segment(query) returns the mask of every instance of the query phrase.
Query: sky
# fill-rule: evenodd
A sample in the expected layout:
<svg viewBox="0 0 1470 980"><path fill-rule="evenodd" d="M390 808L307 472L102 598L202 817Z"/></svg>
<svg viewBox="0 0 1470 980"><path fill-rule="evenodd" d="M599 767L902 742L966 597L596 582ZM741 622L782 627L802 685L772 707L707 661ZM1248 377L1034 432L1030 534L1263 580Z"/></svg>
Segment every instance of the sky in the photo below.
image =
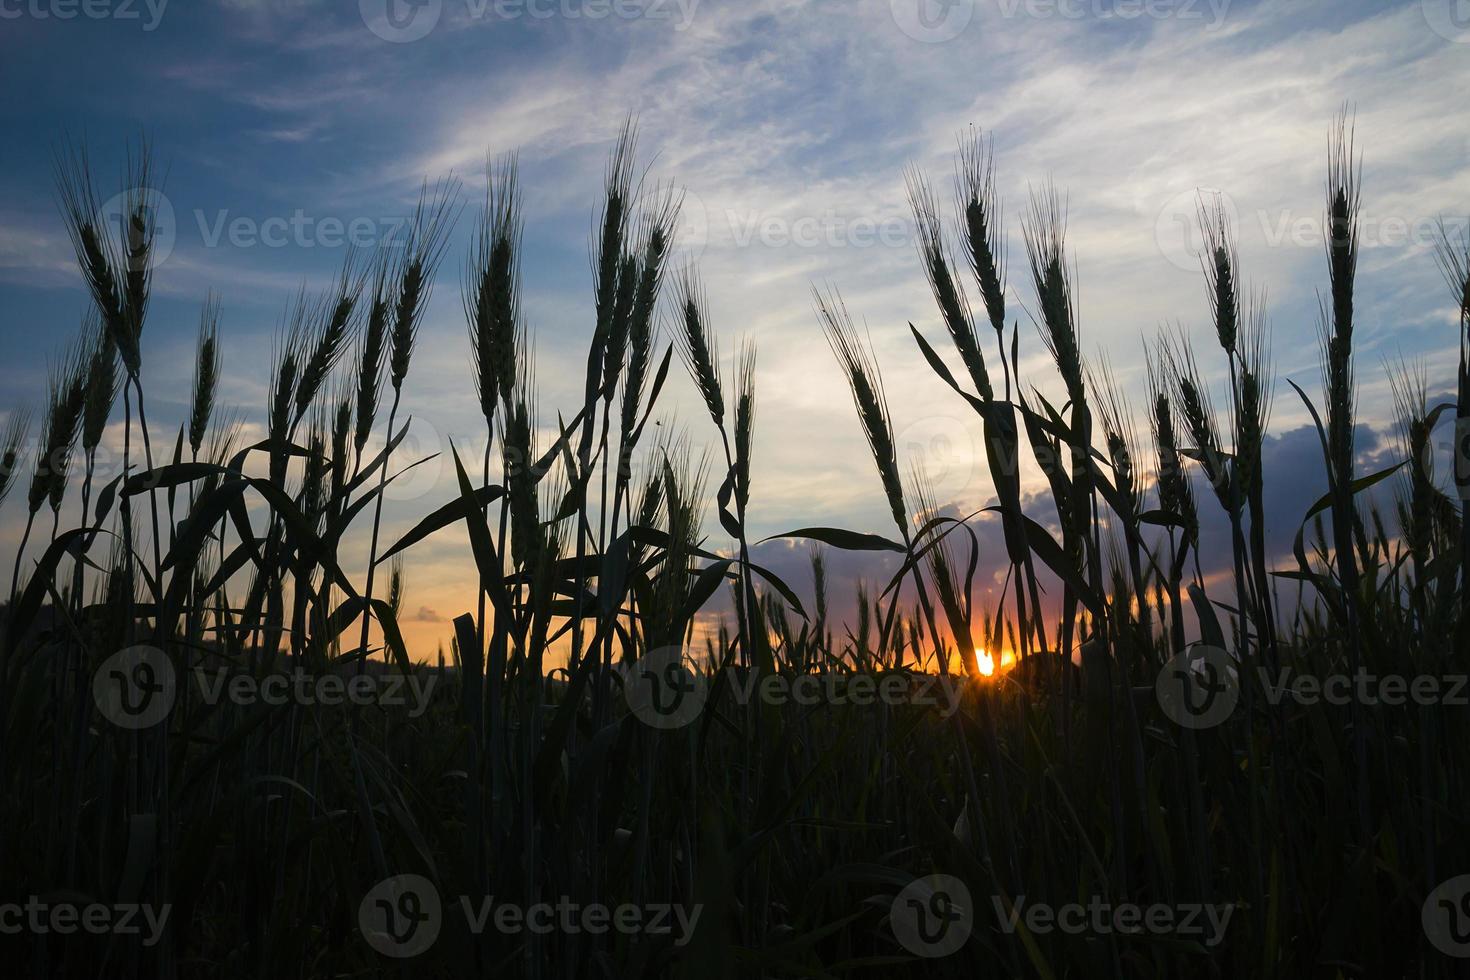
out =
<svg viewBox="0 0 1470 980"><path fill-rule="evenodd" d="M1335 113L1349 105L1362 158L1363 246L1356 301L1361 467L1394 461L1387 363L1423 363L1431 396L1454 390L1454 306L1432 256L1438 221L1463 232L1470 209L1470 6L1461 0L1404 3L1206 0L831 0L0 0L0 308L0 413L42 403L47 367L78 329L88 303L54 201L54 156L67 141L88 147L104 198L121 189L128 144L146 137L163 171L160 261L143 345L150 420L167 445L187 410L198 311L211 290L220 298L225 364L220 401L261 422L272 344L297 292L328 289L348 242L393 241L426 179L460 178L466 205L432 295L403 401L413 420L409 451L482 446L459 285L488 156L518 151L525 199L524 303L534 342L543 426L575 411L593 309L589 241L607 157L625 115L637 116L641 166L686 190L677 262L698 264L728 377L738 339L756 341L758 412L750 528L757 537L815 524L892 534L891 521L846 388L813 314L811 287L835 287L871 336L891 403L902 463L923 465L942 505L968 514L992 499L977 419L929 370L908 332L910 323L947 348L918 258L905 195L905 168L925 172L948 205L957 136L974 125L993 138L1023 372L1044 393L1059 388L1033 323L1019 223L1030 193L1051 180L1066 196L1084 356L1109 365L1136 409L1143 401L1143 340L1174 324L1197 339L1220 405L1225 362L1215 355L1193 221L1199 191L1218 192L1235 219L1245 280L1266 293L1277 383L1265 462L1271 539L1283 549L1325 482L1306 412L1285 378L1319 395L1317 300L1327 281L1321 226L1328 137ZM409 554L405 633L420 655L451 635L450 619L474 606L466 543L451 530ZM443 455L397 486L384 517L388 541L457 492ZM676 369L659 407L696 448L716 445L689 379ZM761 560L804 584L805 548L776 542L760 549ZM882 571L870 561L834 556L833 593ZM14 494L0 513L0 552L8 568L24 513ZM986 555L981 578L992 595L1005 560L996 547ZM1229 553L1222 531L1206 528L1206 559ZM710 512L710 543L728 546Z"/></svg>

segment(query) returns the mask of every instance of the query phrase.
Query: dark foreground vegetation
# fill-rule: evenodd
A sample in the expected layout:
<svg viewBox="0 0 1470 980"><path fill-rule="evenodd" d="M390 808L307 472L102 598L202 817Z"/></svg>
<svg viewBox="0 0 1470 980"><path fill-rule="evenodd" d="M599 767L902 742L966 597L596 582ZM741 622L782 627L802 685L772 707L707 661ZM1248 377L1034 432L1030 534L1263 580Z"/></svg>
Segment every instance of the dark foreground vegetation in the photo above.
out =
<svg viewBox="0 0 1470 980"><path fill-rule="evenodd" d="M740 346L728 379L696 272L673 268L680 196L639 178L631 130L614 148L593 246L595 277L582 405L538 406L518 288L522 217L514 159L495 163L483 207L461 216L455 185L427 186L408 241L379 255L350 255L331 294L296 302L278 341L262 440L248 445L213 395L221 369L217 306L205 305L190 419L174 434L148 428L141 340L149 298L153 230L145 192L129 195L120 229L102 225L87 159L67 151L58 165L63 215L96 312L58 364L33 438L19 412L0 436L9 511L34 547L18 556L0 647L0 906L5 974L20 977L1460 977L1470 945L1470 785L1470 719L1452 679L1470 672L1468 472L1436 482L1430 432L1470 415L1470 251L1448 233L1439 254L1459 312L1459 405L1428 405L1421 373L1395 373L1402 464L1360 473L1354 449L1353 304L1359 167L1345 123L1331 132L1320 392L1289 386L1316 419L1330 492L1299 524L1292 562L1273 563L1264 532L1262 450L1274 391L1265 305L1245 287L1223 210L1201 201L1209 334L1167 333L1149 348L1145 439L1106 367L1082 355L1061 197L1045 189L1025 209L1021 274L1009 280L988 144L968 137L957 160L957 213L949 217L921 173L909 179L922 260L948 339L913 338L940 383L976 412L986 436L993 504L963 519L941 517L923 476L898 458L878 365L835 291L815 296L817 318L845 375L894 521L891 534L810 527L812 579L785 582L750 559L751 453L757 430L754 345ZM391 452L411 424L400 394L454 221L478 222L462 286L485 451L451 453L457 488L400 541L379 534ZM482 589L438 665L412 662L397 626L405 557L444 527L468 536ZM677 351L696 382L719 451L704 458L648 423ZM854 621L828 620L824 549L891 553L899 571L860 596ZM972 604L979 520L1001 522L1010 572L999 608ZM1018 372L1019 319L1032 318L1059 377L1032 382ZM1277 697L1282 675L1355 679L1348 698ZM1441 678L1438 695L1367 697L1357 677ZM95 466L105 427L121 409L127 469L109 480ZM1200 512L1220 507L1231 527L1230 555L1199 554ZM1054 507L1023 514L1019 456L1041 465ZM746 691L818 676L815 699L750 696ZM1229 371L1218 413L1200 365L1210 358ZM1004 651L1017 665L987 677L974 650ZM347 541L368 543L366 571L339 560ZM126 185L154 185L142 153Z"/></svg>

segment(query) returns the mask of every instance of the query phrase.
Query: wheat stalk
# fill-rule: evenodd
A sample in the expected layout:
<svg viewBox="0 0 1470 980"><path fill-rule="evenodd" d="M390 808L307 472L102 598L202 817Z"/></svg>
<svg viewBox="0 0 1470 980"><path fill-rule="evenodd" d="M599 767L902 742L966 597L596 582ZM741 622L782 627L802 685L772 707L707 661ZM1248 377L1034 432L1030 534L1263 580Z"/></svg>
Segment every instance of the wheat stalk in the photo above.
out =
<svg viewBox="0 0 1470 980"><path fill-rule="evenodd" d="M15 482L14 478L30 425L30 415L28 411L14 410L9 413L5 428L0 433L0 504L4 501Z"/></svg>
<svg viewBox="0 0 1470 980"><path fill-rule="evenodd" d="M1181 328L1171 337L1161 336L1160 353L1174 403L1194 444L1191 451L1226 513L1230 513L1234 505L1229 491L1228 459L1222 448L1215 412L1206 386L1202 380L1192 344Z"/></svg>
<svg viewBox="0 0 1470 980"><path fill-rule="evenodd" d="M498 401L508 401L516 376L516 350L522 327L520 308L520 253L523 225L517 161L512 154L488 165L487 198L472 247L465 278L464 305L469 329L474 376L481 412L488 426L493 424Z"/></svg>
<svg viewBox="0 0 1470 980"><path fill-rule="evenodd" d="M28 497L29 510L34 514L48 499L53 510L58 509L65 490L71 455L77 441L86 404L87 380L90 357L84 340L70 346L53 372L49 384L48 409L43 427L44 439L37 460Z"/></svg>
<svg viewBox="0 0 1470 980"><path fill-rule="evenodd" d="M631 315L627 345L627 370L624 374L620 423L621 438L626 441L633 432L646 379L656 330L655 312L668 258L673 246L683 196L671 186L656 194L640 217L639 280Z"/></svg>
<svg viewBox="0 0 1470 980"><path fill-rule="evenodd" d="M1207 296L1218 340L1225 353L1233 358L1236 352L1239 323L1240 297L1237 250L1222 197L1218 194L1208 198L1202 193L1198 202L1198 218L1203 234L1205 248L1200 257L1207 284Z"/></svg>
<svg viewBox="0 0 1470 980"><path fill-rule="evenodd" d="M136 377L140 371L141 357L138 342L125 311L117 250L107 229L99 225L103 217L91 175L91 166L85 147L71 147L59 152L54 166L58 200L64 223L84 279L102 318L104 326L112 335L130 377Z"/></svg>
<svg viewBox="0 0 1470 980"><path fill-rule="evenodd" d="M1005 322L1005 248L1002 233L1003 211L995 186L993 141L972 128L968 139L959 140L957 167L957 195L963 220L964 239L967 246L967 255L991 324L998 336L1003 335Z"/></svg>
<svg viewBox="0 0 1470 980"><path fill-rule="evenodd" d="M86 330L89 351L81 432L81 444L85 455L90 459L100 443L119 389L118 362L116 347L112 336L94 315L89 317L90 325Z"/></svg>
<svg viewBox="0 0 1470 980"><path fill-rule="evenodd" d="M374 269L372 299L356 351L355 422L353 444L358 464L374 425L378 409L386 349L391 300L388 294L388 267L386 262L380 260Z"/></svg>
<svg viewBox="0 0 1470 980"><path fill-rule="evenodd" d="M708 303L703 287L693 266L685 267L675 280L675 297L682 327L680 352L698 388L706 408L718 429L724 429L725 407L719 372L717 341L709 322L707 311Z"/></svg>
<svg viewBox="0 0 1470 980"><path fill-rule="evenodd" d="M394 305L389 350L389 378L395 393L399 393L408 373L418 332L430 294L435 273L447 246L448 236L457 215L458 182L451 178L442 181L432 189L425 183L409 227L408 238L398 270L396 301Z"/></svg>
<svg viewBox="0 0 1470 980"><path fill-rule="evenodd" d="M910 540L908 513L897 463L892 424L880 373L869 349L859 337L844 303L834 288L825 295L814 288L813 293L816 311L829 345L843 370L889 504L891 514L906 543Z"/></svg>
<svg viewBox="0 0 1470 980"><path fill-rule="evenodd" d="M189 417L188 438L192 456L197 459L208 429L213 410L221 367L221 353L219 345L219 323L220 311L218 298L211 294L206 300L200 319Z"/></svg>
<svg viewBox="0 0 1470 980"><path fill-rule="evenodd" d="M1054 185L1048 183L1042 190L1033 192L1028 213L1023 221L1023 233L1029 265L1041 315L1042 339L1053 356L1067 389L1068 396L1077 404L1084 400L1084 380L1072 288L1065 251L1066 205Z"/></svg>
<svg viewBox="0 0 1470 980"><path fill-rule="evenodd" d="M743 513L749 501L751 482L751 463L753 452L753 436L756 402L754 377L756 360L756 346L754 341L748 339L742 342L737 358L735 427L734 436L735 458L735 497L739 512Z"/></svg>
<svg viewBox="0 0 1470 980"><path fill-rule="evenodd" d="M931 189L920 173L911 169L906 176L908 194L918 233L918 248L931 289L948 332L982 400L989 402L993 397L993 391L979 346L973 317L963 287L952 275L951 264L943 236L938 206Z"/></svg>
<svg viewBox="0 0 1470 980"><path fill-rule="evenodd" d="M1198 515L1191 484L1184 470L1174 418L1167 352L1167 337L1160 336L1154 357L1146 355L1147 389L1150 406L1150 425L1156 449L1156 464L1155 479L1161 507L1167 514L1175 515L1181 520L1184 542L1188 545L1196 543L1198 535Z"/></svg>

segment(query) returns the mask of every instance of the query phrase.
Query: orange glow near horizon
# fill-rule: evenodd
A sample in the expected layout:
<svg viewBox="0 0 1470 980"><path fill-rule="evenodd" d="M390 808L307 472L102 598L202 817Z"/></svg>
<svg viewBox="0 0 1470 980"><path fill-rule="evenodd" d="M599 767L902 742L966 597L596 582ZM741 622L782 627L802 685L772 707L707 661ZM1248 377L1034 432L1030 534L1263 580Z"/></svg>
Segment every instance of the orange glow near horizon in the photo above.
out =
<svg viewBox="0 0 1470 980"><path fill-rule="evenodd" d="M1015 655L1010 651L1001 651L998 657L983 648L976 648L974 653L976 669L981 680L995 679L1001 674L1015 666L1017 662Z"/></svg>

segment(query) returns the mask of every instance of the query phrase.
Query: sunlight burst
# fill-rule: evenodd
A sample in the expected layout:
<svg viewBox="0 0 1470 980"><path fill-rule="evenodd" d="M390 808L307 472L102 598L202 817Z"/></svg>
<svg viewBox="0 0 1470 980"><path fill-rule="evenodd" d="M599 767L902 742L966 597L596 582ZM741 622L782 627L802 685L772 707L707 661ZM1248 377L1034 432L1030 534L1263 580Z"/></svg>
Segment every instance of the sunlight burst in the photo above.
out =
<svg viewBox="0 0 1470 980"><path fill-rule="evenodd" d="M996 664L994 659L989 653L982 649L976 649L976 658L979 671L982 676L990 677L994 675L996 668Z"/></svg>

